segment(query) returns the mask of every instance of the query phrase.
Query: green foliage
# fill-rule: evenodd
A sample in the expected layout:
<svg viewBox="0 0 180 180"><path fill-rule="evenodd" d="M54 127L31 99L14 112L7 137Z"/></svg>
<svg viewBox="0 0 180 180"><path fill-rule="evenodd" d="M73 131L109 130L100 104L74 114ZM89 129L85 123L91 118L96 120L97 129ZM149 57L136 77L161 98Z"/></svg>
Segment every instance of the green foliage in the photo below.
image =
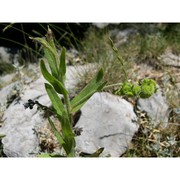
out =
<svg viewBox="0 0 180 180"><path fill-rule="evenodd" d="M56 92L53 87L49 84L45 83L45 87L49 97L51 101L52 103L53 101L53 106L56 111L56 114L60 115L58 116L62 116L62 115L65 110L64 106L61 100Z"/></svg>
<svg viewBox="0 0 180 180"><path fill-rule="evenodd" d="M154 94L154 92L155 94L157 90L156 83L154 80L150 79L145 79L141 81L139 82L141 83L139 83L141 87L140 96L142 98L148 98Z"/></svg>
<svg viewBox="0 0 180 180"><path fill-rule="evenodd" d="M64 95L68 94L68 92L65 88L61 81L60 81L55 77L49 73L47 69L43 60L41 60L40 65L41 71L44 77L48 82L52 84L54 88L59 94L63 94Z"/></svg>
<svg viewBox="0 0 180 180"><path fill-rule="evenodd" d="M150 79L146 79L148 78L141 80L138 85L135 85L129 82L125 82L120 85L120 87L116 92L116 94L130 97L137 97L144 98L148 98L154 94L157 90L156 86L156 82L154 80Z"/></svg>
<svg viewBox="0 0 180 180"><path fill-rule="evenodd" d="M97 151L91 154L82 152L80 154L81 157L99 157L99 155L103 152L104 148L99 148Z"/></svg>
<svg viewBox="0 0 180 180"><path fill-rule="evenodd" d="M76 156L75 149L76 145L75 138L75 134L73 128L72 115L78 111L87 101L95 92L100 91L105 87L107 81L103 81L104 72L103 69L100 69L92 80L70 101L69 93L64 83L66 78L66 66L65 57L66 51L64 47L62 47L60 56L57 51L52 34L52 32L48 26L48 29L46 39L40 38L30 38L42 44L43 49L46 60L41 60L40 63L41 72L44 77L49 83L45 83L45 88L53 106L53 110L61 125L61 131L58 130L52 120L48 117L49 123L59 143L60 147L63 147L65 153L56 155L54 157L72 157ZM126 81L122 84L117 92L118 95L124 95L132 97L136 96L140 96L142 98L147 98L156 92L156 85L155 81L149 79L145 79L137 84L139 85L134 85L128 82L127 81L127 74L125 68L124 59L120 54L118 50L114 45L112 40L110 38L110 44L120 64L119 65L122 69ZM95 153L90 154L82 152L78 156L94 157L98 157L102 152L104 148L100 148ZM49 110L49 109L37 102L34 102L30 100L28 104L26 104L26 108L30 106L31 110L34 104L38 105L45 110ZM49 66L50 72L46 67L45 61L47 60ZM58 94L63 95L64 101L64 105L63 103ZM50 157L54 155L45 155L47 154L41 156Z"/></svg>
<svg viewBox="0 0 180 180"><path fill-rule="evenodd" d="M103 77L103 71L101 68L100 70L97 74L94 79L91 80L88 84L77 96L73 98L71 102L72 112L75 112L79 110L84 104L95 92L99 91L105 86L106 82L101 82Z"/></svg>
<svg viewBox="0 0 180 180"><path fill-rule="evenodd" d="M70 157L75 157L75 145L76 147L75 139L75 135L73 131L72 114L77 112L92 95L96 92L101 90L105 85L107 83L102 81L104 73L102 69L99 70L97 74L80 93L76 96L70 101L68 89L65 86L64 82L66 78L66 68L65 55L66 51L64 47L62 49L59 57L53 38L52 33L48 26L48 31L45 39L41 38L30 38L42 44L45 56L47 60L51 73L47 70L44 60L41 60L40 65L41 71L43 76L49 83L45 83L45 88L50 99L52 103L53 107L61 125L61 132L58 131L55 125L52 120L48 118L49 123L57 139L60 146L62 146L65 152L65 156ZM41 105L37 102L30 101L26 104L26 108L30 106L32 109L34 104L36 104L43 108L47 110L43 105ZM58 94L62 94L64 98L64 105L60 98L59 98ZM60 157L64 157L64 153L56 156ZM45 155L45 157L53 157L50 155ZM98 156L102 151L102 149L99 153Z"/></svg>

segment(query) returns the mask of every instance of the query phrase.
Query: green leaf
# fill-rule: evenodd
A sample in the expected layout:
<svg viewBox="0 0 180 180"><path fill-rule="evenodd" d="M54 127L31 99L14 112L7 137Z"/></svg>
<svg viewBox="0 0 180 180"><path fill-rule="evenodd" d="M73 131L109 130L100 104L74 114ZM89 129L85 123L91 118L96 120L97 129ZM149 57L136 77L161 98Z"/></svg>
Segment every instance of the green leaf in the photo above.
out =
<svg viewBox="0 0 180 180"><path fill-rule="evenodd" d="M46 83L45 82L45 87L49 97L55 110L56 110L56 113L61 116L62 116L62 112L65 111L64 106L61 100L54 89L53 88L52 86Z"/></svg>
<svg viewBox="0 0 180 180"><path fill-rule="evenodd" d="M71 103L71 109L72 107L71 112L73 113L79 110L86 102L95 92L99 91L105 86L106 82L101 82L103 77L103 71L104 70L100 69L96 76L92 79L84 89L76 96L71 100L70 105Z"/></svg>
<svg viewBox="0 0 180 180"><path fill-rule="evenodd" d="M121 87L119 92L121 96L122 95L133 96L132 89L132 84L128 82L124 82Z"/></svg>
<svg viewBox="0 0 180 180"><path fill-rule="evenodd" d="M140 97L143 98L148 98L154 94L154 92L155 94L157 90L156 86L156 82L154 80L150 79L146 79L148 78L144 79L139 83L141 86L141 90Z"/></svg>
<svg viewBox="0 0 180 180"><path fill-rule="evenodd" d="M66 71L66 67L65 56L66 50L63 46L60 58L59 73L59 75L58 76L61 81L64 82L65 78Z"/></svg>
<svg viewBox="0 0 180 180"><path fill-rule="evenodd" d="M48 119L49 123L57 139L59 144L63 146L65 142L64 141L61 135L56 128L53 122L49 117Z"/></svg>
<svg viewBox="0 0 180 180"><path fill-rule="evenodd" d="M52 156L48 153L43 153L38 155L37 156L37 157L44 158L50 158Z"/></svg>
<svg viewBox="0 0 180 180"><path fill-rule="evenodd" d="M64 148L68 156L72 153L75 153L71 151L75 150L74 149L75 145L75 134L73 133L72 126L71 122L69 120L66 112L63 112L62 118L61 119L61 123L63 138L65 142L65 144L63 144L63 148Z"/></svg>
<svg viewBox="0 0 180 180"><path fill-rule="evenodd" d="M43 60L41 60L40 65L41 71L44 77L49 83L53 85L53 86L57 93L58 92L60 94L67 95L68 93L68 92L62 83L56 79L50 74L46 68L45 64Z"/></svg>
<svg viewBox="0 0 180 180"><path fill-rule="evenodd" d="M100 82L102 80L104 73L103 69L101 68L97 74L96 79L97 82Z"/></svg>
<svg viewBox="0 0 180 180"><path fill-rule="evenodd" d="M37 38L30 37L30 39L31 39L38 42L44 46L45 47L52 51L53 51L46 40L42 38L37 37Z"/></svg>
<svg viewBox="0 0 180 180"><path fill-rule="evenodd" d="M59 154L50 154L50 157L55 158L61 158L66 157L68 156L64 156Z"/></svg>
<svg viewBox="0 0 180 180"><path fill-rule="evenodd" d="M141 90L140 97L143 98L148 98L153 95L153 94L155 90L154 86L149 86L151 85L147 86L149 85L142 85Z"/></svg>
<svg viewBox="0 0 180 180"><path fill-rule="evenodd" d="M102 148L104 147L100 148L95 152L91 154L83 152L82 151L79 155L82 157L99 157L102 152L103 152L104 148Z"/></svg>
<svg viewBox="0 0 180 180"><path fill-rule="evenodd" d="M56 57L51 51L50 52L48 48L44 47L44 50L45 56L48 62L49 66L51 70L51 72L54 77L58 77L58 71L57 66Z"/></svg>
<svg viewBox="0 0 180 180"><path fill-rule="evenodd" d="M138 96L139 95L141 91L141 87L138 85L133 85L132 90L132 91L134 95L134 96Z"/></svg>
<svg viewBox="0 0 180 180"><path fill-rule="evenodd" d="M37 41L43 45L43 49L45 54L45 58L46 57L50 68L53 76L58 77L58 69L56 57L57 55L56 49L51 46L51 44L44 39L42 38L32 38L32 37L30 38L36 41Z"/></svg>

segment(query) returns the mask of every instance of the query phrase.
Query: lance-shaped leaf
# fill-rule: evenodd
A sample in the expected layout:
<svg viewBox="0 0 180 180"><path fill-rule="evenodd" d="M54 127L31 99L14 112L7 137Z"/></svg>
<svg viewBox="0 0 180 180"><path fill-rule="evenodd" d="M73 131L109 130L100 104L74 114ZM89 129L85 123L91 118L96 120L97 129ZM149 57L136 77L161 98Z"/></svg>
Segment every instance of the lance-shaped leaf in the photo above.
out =
<svg viewBox="0 0 180 180"><path fill-rule="evenodd" d="M61 123L61 126L62 136L59 132L56 128L56 127L50 118L48 118L48 120L55 135L59 143L60 144L61 144L65 151L68 157L69 156L70 156L73 151L73 150L75 146L75 140L74 138L75 136L72 130L71 125L68 118L67 119L67 115L66 111L63 111L62 116L57 115L59 116L58 117Z"/></svg>
<svg viewBox="0 0 180 180"><path fill-rule="evenodd" d="M95 92L99 91L105 86L106 82L101 82L103 77L103 71L101 68L97 74L94 79L91 80L88 84L78 95L74 97L70 103L71 105L71 109L72 107L71 112L73 113L79 110L86 102Z"/></svg>
<svg viewBox="0 0 180 180"><path fill-rule="evenodd" d="M56 56L56 48L55 50L52 46L51 48L51 44L48 43L45 39L41 38L35 38L29 37L32 39L38 42L43 45L43 49L45 54L45 58L46 57L50 68L53 75L53 76L57 77L58 76L58 72Z"/></svg>
<svg viewBox="0 0 180 180"><path fill-rule="evenodd" d="M66 67L65 56L66 50L63 46L60 58L60 63L58 73L59 73L58 76L62 83L63 81L64 83L66 71Z"/></svg>
<svg viewBox="0 0 180 180"><path fill-rule="evenodd" d="M64 143L63 147L65 150L68 156L69 155L72 153L72 152L75 146L75 138L74 138L75 136L72 129L72 125L68 118L67 114L64 110L61 120L61 123L63 138L65 142L65 145Z"/></svg>
<svg viewBox="0 0 180 180"><path fill-rule="evenodd" d="M49 83L53 85L53 86L57 93L58 92L60 94L67 95L68 93L68 92L62 83L52 76L48 71L43 60L41 60L40 65L41 71L44 77Z"/></svg>
<svg viewBox="0 0 180 180"><path fill-rule="evenodd" d="M45 56L48 62L49 66L51 70L51 72L54 77L58 77L58 72L56 59L56 55L54 54L45 47L44 46L44 50Z"/></svg>
<svg viewBox="0 0 180 180"><path fill-rule="evenodd" d="M104 147L100 148L95 152L91 154L83 152L82 151L79 155L82 157L99 157L102 152L103 152L104 148L102 148Z"/></svg>
<svg viewBox="0 0 180 180"><path fill-rule="evenodd" d="M56 128L53 122L49 117L48 119L49 123L57 139L59 143L59 144L63 146L65 142L64 141L61 135L57 129Z"/></svg>
<svg viewBox="0 0 180 180"><path fill-rule="evenodd" d="M61 100L52 86L46 83L45 82L45 87L49 97L55 110L56 110L56 113L61 116L62 116L62 112L65 111L64 105L63 104Z"/></svg>

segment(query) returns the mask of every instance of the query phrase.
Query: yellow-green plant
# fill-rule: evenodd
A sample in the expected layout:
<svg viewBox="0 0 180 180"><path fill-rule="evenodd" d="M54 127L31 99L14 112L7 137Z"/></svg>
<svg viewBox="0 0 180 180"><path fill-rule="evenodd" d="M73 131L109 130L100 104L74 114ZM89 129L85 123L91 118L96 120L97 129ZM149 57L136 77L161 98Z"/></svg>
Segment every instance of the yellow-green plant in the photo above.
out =
<svg viewBox="0 0 180 180"><path fill-rule="evenodd" d="M75 151L75 145L76 147L75 138L75 134L73 130L72 114L78 111L94 93L101 90L105 86L106 82L102 81L103 77L103 71L104 70L100 69L97 74L88 84L85 88L70 101L69 94L68 90L65 85L66 75L66 68L65 55L66 51L64 47L62 49L60 56L59 56L53 39L52 32L49 27L47 32L46 39L42 38L30 38L42 44L44 51L45 57L47 60L50 70L48 70L45 64L45 60L41 60L40 63L41 72L44 77L49 83L45 83L45 88L49 97L51 101L56 114L61 124L62 129L60 133L50 118L48 118L49 123L59 143L63 147L65 154L59 156L73 157L76 156ZM58 94L63 95L64 101L64 105L61 99ZM38 105L36 101L33 105L30 101L29 107L32 108L34 104ZM27 105L26 103L26 107L28 107Z"/></svg>
<svg viewBox="0 0 180 180"><path fill-rule="evenodd" d="M122 56L120 54L118 50L115 46L111 38L109 38L110 45L112 49L115 53L119 62L120 62L120 66L122 67L123 71L125 77L123 83L122 83L111 85L106 86L106 87L110 87L115 85L119 86L118 90L115 93L115 94L123 96L142 98L148 98L154 94L157 90L157 86L155 81L151 79L146 78L140 81L139 82L138 84L134 84L130 82L128 82L128 75L124 67L124 60Z"/></svg>
<svg viewBox="0 0 180 180"><path fill-rule="evenodd" d="M141 80L138 84L135 84L135 85L129 82L125 82L121 84L119 88L116 92L116 94L121 95L123 95L131 97L139 97L145 99L143 98L148 98L153 95L157 91L156 82L154 80L145 78L146 79Z"/></svg>

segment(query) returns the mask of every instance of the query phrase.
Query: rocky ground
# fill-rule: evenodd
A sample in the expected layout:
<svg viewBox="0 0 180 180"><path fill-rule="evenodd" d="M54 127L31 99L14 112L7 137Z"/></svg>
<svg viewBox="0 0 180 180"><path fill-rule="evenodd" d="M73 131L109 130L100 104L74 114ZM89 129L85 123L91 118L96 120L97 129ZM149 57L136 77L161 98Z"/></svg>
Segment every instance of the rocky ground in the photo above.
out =
<svg viewBox="0 0 180 180"><path fill-rule="evenodd" d="M149 131L150 127L149 124L152 124L151 128L153 133L157 133L160 129L154 128L161 123L161 129L165 130L173 121L175 116L177 127L179 126L180 119L179 115L180 93L180 57L169 52L165 52L160 58L163 62L163 68L158 70L145 63L135 64L131 70L131 77L135 82L146 77L156 80L158 85L158 92L148 99L140 99L137 101L130 99L125 99L107 92L95 93L82 108L75 127L79 127L83 129L82 135L76 137L77 148L77 152L86 152L91 153L101 147L106 148L101 156L108 157L118 157L123 156L132 145L134 137L137 137L137 133L141 130L142 124L147 124L147 121L150 122L144 130ZM44 152L60 152L58 144L47 122L47 115L39 111L35 108L31 110L24 108L24 104L30 99L35 100L49 107L52 106L43 86L45 81L40 73L39 64L30 64L24 67L17 64L16 69L13 73L0 76L1 87L0 92L0 135L6 135L2 139L3 154L9 157L31 157ZM77 86L83 75L84 74L93 70L93 63L88 64L83 62L81 57L75 49L67 52L67 74L66 85L73 97L76 93L78 88ZM152 139L153 134L147 136L152 141L156 141L160 137L154 136ZM126 37L129 32L119 34L120 38L122 42L123 37ZM57 119L53 118L54 121L60 129ZM177 146L179 135L174 140ZM164 146L168 146L167 141Z"/></svg>

